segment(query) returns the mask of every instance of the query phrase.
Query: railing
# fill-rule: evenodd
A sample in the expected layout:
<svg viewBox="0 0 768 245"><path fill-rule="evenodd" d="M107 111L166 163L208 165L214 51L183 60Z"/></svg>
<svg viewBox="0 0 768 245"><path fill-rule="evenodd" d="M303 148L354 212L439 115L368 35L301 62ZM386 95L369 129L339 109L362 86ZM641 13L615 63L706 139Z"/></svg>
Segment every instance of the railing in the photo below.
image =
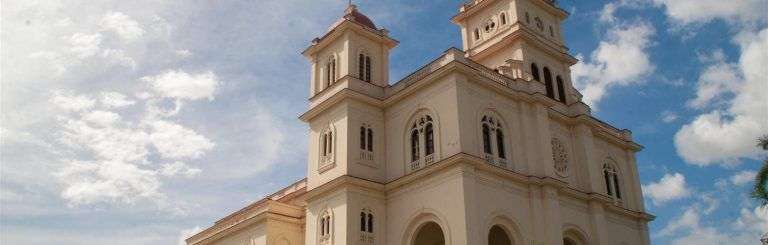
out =
<svg viewBox="0 0 768 245"><path fill-rule="evenodd" d="M360 159L363 160L369 161L373 161L373 152L372 152L365 150L361 150L360 153Z"/></svg>
<svg viewBox="0 0 768 245"><path fill-rule="evenodd" d="M485 153L484 156L485 161L488 163L493 164L494 160L494 158L492 154Z"/></svg>
<svg viewBox="0 0 768 245"><path fill-rule="evenodd" d="M498 161L498 165L503 168L506 168L507 166L507 160L503 158L499 158Z"/></svg>
<svg viewBox="0 0 768 245"><path fill-rule="evenodd" d="M373 233L365 232L361 232L360 235L360 242L368 244L373 244L374 242L374 237Z"/></svg>
<svg viewBox="0 0 768 245"><path fill-rule="evenodd" d="M434 155L436 154L430 154L425 157L425 161L426 165L428 165L434 163L435 158Z"/></svg>
<svg viewBox="0 0 768 245"><path fill-rule="evenodd" d="M329 244L330 238L330 234L325 234L320 237L320 244Z"/></svg>
<svg viewBox="0 0 768 245"><path fill-rule="evenodd" d="M332 162L333 162L333 154L328 154L330 155L321 156L320 159L320 166L326 165Z"/></svg>
<svg viewBox="0 0 768 245"><path fill-rule="evenodd" d="M411 171L413 171L417 170L421 168L420 160L416 160L410 163Z"/></svg>

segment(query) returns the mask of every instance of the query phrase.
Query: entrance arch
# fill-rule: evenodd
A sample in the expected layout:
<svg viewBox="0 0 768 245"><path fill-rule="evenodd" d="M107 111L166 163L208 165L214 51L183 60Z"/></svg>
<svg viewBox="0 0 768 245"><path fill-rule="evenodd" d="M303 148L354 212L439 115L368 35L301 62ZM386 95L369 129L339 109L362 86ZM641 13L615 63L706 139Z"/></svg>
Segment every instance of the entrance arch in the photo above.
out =
<svg viewBox="0 0 768 245"><path fill-rule="evenodd" d="M488 237L488 245L512 245L512 242L509 236L505 230L499 226L498 225L494 225L490 230Z"/></svg>
<svg viewBox="0 0 768 245"><path fill-rule="evenodd" d="M427 222L420 227L417 231L414 239L412 245L445 245L445 240L444 233L441 227L437 223L433 222Z"/></svg>

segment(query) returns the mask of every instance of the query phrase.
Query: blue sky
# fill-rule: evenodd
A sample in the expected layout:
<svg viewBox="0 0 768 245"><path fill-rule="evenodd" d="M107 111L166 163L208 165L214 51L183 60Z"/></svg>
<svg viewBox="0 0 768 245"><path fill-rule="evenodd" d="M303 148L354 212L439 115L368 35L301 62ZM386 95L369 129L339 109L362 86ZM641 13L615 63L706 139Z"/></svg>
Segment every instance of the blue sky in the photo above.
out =
<svg viewBox="0 0 768 245"><path fill-rule="evenodd" d="M341 14L347 1L338 0L198 1L29 1L3 1L2 16L2 61L0 142L0 244L43 244L55 239L60 244L172 244L223 216L305 175L306 127L296 118L307 107L309 64L299 53L314 37L322 35ZM560 6L571 13L562 30L571 53L582 61L572 68L574 81L598 117L618 127L632 129L636 141L646 148L636 155L648 211L658 217L650 224L652 244L755 244L755 239L768 230L768 213L747 197L753 176L765 155L754 147L757 136L768 133L768 0L644 0L590 1L560 0ZM354 1L378 26L387 28L401 44L391 52L391 77L396 81L453 46L460 47L459 30L448 19L456 13L460 1L359 1Z"/></svg>

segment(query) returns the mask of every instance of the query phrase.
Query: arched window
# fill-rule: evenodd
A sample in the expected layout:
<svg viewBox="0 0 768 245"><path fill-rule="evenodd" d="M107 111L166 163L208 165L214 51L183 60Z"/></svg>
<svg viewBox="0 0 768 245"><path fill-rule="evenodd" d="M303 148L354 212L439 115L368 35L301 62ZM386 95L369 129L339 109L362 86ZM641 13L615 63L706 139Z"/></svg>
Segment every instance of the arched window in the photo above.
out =
<svg viewBox="0 0 768 245"><path fill-rule="evenodd" d="M411 132L411 161L418 161L420 156L419 157L420 152L419 147L419 134L418 129L413 129Z"/></svg>
<svg viewBox="0 0 768 245"><path fill-rule="evenodd" d="M373 214L369 213L367 216L367 228L369 233L373 233L373 231L374 225L373 227L374 222L373 218Z"/></svg>
<svg viewBox="0 0 768 245"><path fill-rule="evenodd" d="M556 80L558 92L558 100L563 103L566 103L566 96L564 83L561 77L557 75Z"/></svg>
<svg viewBox="0 0 768 245"><path fill-rule="evenodd" d="M364 123L360 128L360 159L362 160L373 161L373 132L372 127Z"/></svg>
<svg viewBox="0 0 768 245"><path fill-rule="evenodd" d="M367 82L371 82L371 57L365 53L360 53L358 59L359 79L360 79Z"/></svg>
<svg viewBox="0 0 768 245"><path fill-rule="evenodd" d="M479 40L480 38L480 33L479 29L475 28L473 34L474 32L474 38L475 40Z"/></svg>
<svg viewBox="0 0 768 245"><path fill-rule="evenodd" d="M554 89L552 81L552 76L550 71L548 67L544 67L543 70L545 83L546 91L546 96L550 98L554 99Z"/></svg>
<svg viewBox="0 0 768 245"><path fill-rule="evenodd" d="M374 229L373 225L374 225L373 213L367 209L363 209L360 214L360 221L361 241L365 242L372 243L374 238Z"/></svg>
<svg viewBox="0 0 768 245"><path fill-rule="evenodd" d="M367 131L367 150L371 152L373 151L373 132L371 128L368 128Z"/></svg>
<svg viewBox="0 0 768 245"><path fill-rule="evenodd" d="M507 21L506 14L502 12L500 15L500 19L501 25L503 25L507 24Z"/></svg>
<svg viewBox="0 0 768 245"><path fill-rule="evenodd" d="M531 23L530 16L528 12L525 12L525 15L526 23L529 24Z"/></svg>
<svg viewBox="0 0 768 245"><path fill-rule="evenodd" d="M538 66L534 63L532 63L531 66L531 73L534 80L539 81L540 81L540 76Z"/></svg>
<svg viewBox="0 0 768 245"><path fill-rule="evenodd" d="M366 128L363 126L361 126L360 129L360 148L361 150L365 150L367 149L366 145L367 141L366 132Z"/></svg>
<svg viewBox="0 0 768 245"><path fill-rule="evenodd" d="M331 56L328 61L326 65L326 87L328 87L336 81L336 61L335 57Z"/></svg>
<svg viewBox="0 0 768 245"><path fill-rule="evenodd" d="M430 121L425 127L425 155L429 156L430 155L434 153L434 136L433 125Z"/></svg>
<svg viewBox="0 0 768 245"><path fill-rule="evenodd" d="M606 163L604 164L603 168L603 172L607 194L617 200L619 200L622 198L621 193L620 182L617 169L616 169L615 165L611 159L608 159Z"/></svg>
<svg viewBox="0 0 768 245"><path fill-rule="evenodd" d="M490 115L484 115L481 120L481 126L483 147L484 157L487 162L492 164L496 164L502 167L506 167L507 163L503 126L499 120Z"/></svg>
<svg viewBox="0 0 768 245"><path fill-rule="evenodd" d="M334 145L333 136L333 132L329 127L321 132L320 139L321 148L320 149L320 162L319 167L325 166L333 162L333 151Z"/></svg>
<svg viewBox="0 0 768 245"><path fill-rule="evenodd" d="M411 170L416 170L426 165L434 162L435 145L434 124L432 117L428 115L424 115L417 118L413 123L410 130L410 136Z"/></svg>
<svg viewBox="0 0 768 245"><path fill-rule="evenodd" d="M331 231L331 218L328 212L326 212L321 215L320 222L319 230L320 236L320 240L322 241L329 240L332 229Z"/></svg>
<svg viewBox="0 0 768 245"><path fill-rule="evenodd" d="M364 231L363 232L367 231L366 227L367 221L367 216L365 212L361 212L360 215L360 231Z"/></svg>
<svg viewBox="0 0 768 245"><path fill-rule="evenodd" d="M482 131L483 143L484 153L488 154L492 154L490 134L490 130L487 124L483 123L482 127Z"/></svg>
<svg viewBox="0 0 768 245"><path fill-rule="evenodd" d="M554 34L552 26L550 26L552 25L548 26L550 36L553 37L554 37Z"/></svg>

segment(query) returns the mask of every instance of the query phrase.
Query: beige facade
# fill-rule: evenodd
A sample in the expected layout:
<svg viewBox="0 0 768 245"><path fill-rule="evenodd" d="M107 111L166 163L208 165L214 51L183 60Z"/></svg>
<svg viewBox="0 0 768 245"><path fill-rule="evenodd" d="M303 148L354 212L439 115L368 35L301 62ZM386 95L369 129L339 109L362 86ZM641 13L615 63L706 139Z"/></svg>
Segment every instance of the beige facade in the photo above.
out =
<svg viewBox="0 0 768 245"><path fill-rule="evenodd" d="M454 244L461 245L550 244L645 245L650 243L647 224L654 217L645 212L634 155L643 147L633 142L630 131L617 129L591 116L589 107L581 102L581 95L571 85L570 68L577 61L568 54L561 37L560 24L568 14L548 0L477 0L463 6L452 21L461 27L463 50L450 48L433 61L392 85L388 84L389 50L397 45L385 29L379 29L352 5L324 36L316 39L303 53L311 62L310 108L299 118L310 125L307 178L222 219L209 228L187 239L187 244L272 244L289 245L397 244L420 245Z"/></svg>

